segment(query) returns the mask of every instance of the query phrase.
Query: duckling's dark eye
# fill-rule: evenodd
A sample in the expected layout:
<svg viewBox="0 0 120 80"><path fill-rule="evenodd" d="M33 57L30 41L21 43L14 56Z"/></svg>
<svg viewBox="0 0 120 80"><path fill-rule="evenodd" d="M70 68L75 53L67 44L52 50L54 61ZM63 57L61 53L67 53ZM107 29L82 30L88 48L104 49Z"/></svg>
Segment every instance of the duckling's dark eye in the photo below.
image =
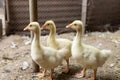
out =
<svg viewBox="0 0 120 80"><path fill-rule="evenodd" d="M32 25L29 26L32 27Z"/></svg>
<svg viewBox="0 0 120 80"><path fill-rule="evenodd" d="M74 26L77 26L77 24L74 24Z"/></svg>
<svg viewBox="0 0 120 80"><path fill-rule="evenodd" d="M51 24L46 24L49 26Z"/></svg>

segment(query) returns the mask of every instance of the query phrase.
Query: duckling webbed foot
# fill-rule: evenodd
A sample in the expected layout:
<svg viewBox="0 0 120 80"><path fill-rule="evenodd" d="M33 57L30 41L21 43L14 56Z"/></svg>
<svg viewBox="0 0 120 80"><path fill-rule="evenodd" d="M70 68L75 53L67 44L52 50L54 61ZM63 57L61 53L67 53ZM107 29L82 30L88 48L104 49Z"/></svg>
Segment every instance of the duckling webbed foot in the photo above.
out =
<svg viewBox="0 0 120 80"><path fill-rule="evenodd" d="M36 75L37 77L42 78L45 76L46 72L45 68L43 72Z"/></svg>
<svg viewBox="0 0 120 80"><path fill-rule="evenodd" d="M82 68L84 69L80 72L82 73L77 73L75 76L75 77L80 78L84 77L85 75L86 68Z"/></svg>
<svg viewBox="0 0 120 80"><path fill-rule="evenodd" d="M96 78L97 69L94 69L94 75L90 78L87 80L95 80Z"/></svg>
<svg viewBox="0 0 120 80"><path fill-rule="evenodd" d="M46 75L42 73L40 73L36 75L37 77L42 78Z"/></svg>
<svg viewBox="0 0 120 80"><path fill-rule="evenodd" d="M53 74L54 69L51 69L50 72L50 76L45 80L52 80Z"/></svg>

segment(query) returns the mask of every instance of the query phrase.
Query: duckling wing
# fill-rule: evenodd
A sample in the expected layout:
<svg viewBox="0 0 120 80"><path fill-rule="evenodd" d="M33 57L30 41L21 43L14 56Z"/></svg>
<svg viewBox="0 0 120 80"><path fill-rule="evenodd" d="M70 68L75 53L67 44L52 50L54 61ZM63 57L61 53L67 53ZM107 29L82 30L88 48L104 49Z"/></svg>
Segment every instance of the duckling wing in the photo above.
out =
<svg viewBox="0 0 120 80"><path fill-rule="evenodd" d="M70 48L71 48L72 44L72 41L68 40L69 39L65 39L59 38L61 39L57 39L57 45L58 45L60 49L65 47Z"/></svg>
<svg viewBox="0 0 120 80"><path fill-rule="evenodd" d="M41 65L43 67L47 69L49 69L57 67L62 61L62 57L60 56L58 56L58 51L54 49L49 47L45 47L45 49L43 53L43 57L42 55L43 59L41 62L42 62Z"/></svg>

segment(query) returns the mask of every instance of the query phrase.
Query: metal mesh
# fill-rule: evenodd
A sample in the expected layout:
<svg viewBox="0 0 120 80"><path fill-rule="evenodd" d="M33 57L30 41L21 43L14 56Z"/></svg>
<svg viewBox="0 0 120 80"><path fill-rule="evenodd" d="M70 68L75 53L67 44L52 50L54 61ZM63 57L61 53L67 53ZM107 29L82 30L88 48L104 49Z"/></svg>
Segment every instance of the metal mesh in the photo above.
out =
<svg viewBox="0 0 120 80"><path fill-rule="evenodd" d="M13 34L17 32L19 33L23 32L23 28L29 23L29 7L28 0L10 0L9 3L9 13L10 17L9 28L10 29L9 32L11 34Z"/></svg>
<svg viewBox="0 0 120 80"><path fill-rule="evenodd" d="M81 1L83 0L38 0L38 21L40 24L41 26L46 20L50 20L51 19L55 21L57 28L57 32L60 33L65 31L65 26L69 23L76 19L80 19L81 17ZM29 22L29 4L28 0L11 0L9 1L10 19L9 28L10 34L19 33L23 33L23 29ZM42 34L47 34L43 32Z"/></svg>
<svg viewBox="0 0 120 80"><path fill-rule="evenodd" d="M57 33L60 33L66 31L66 30L65 26L69 23L76 19L81 19L82 0L38 0L38 23L39 21L40 25L44 25L43 24L46 20L50 20L51 19L55 21L57 28ZM88 0L87 13L87 20L86 18L87 26L86 30L95 30L104 29L105 27L101 25L111 24L110 25L120 24L120 5L120 0ZM8 0L9 2L9 8L10 20L8 28L9 28L8 32L7 33L11 34L18 33L22 34L23 33L23 29L29 22L29 0ZM118 28L118 26L116 27L112 27L112 29L114 29ZM43 32L42 34L46 34L46 31L45 33Z"/></svg>
<svg viewBox="0 0 120 80"><path fill-rule="evenodd" d="M120 27L116 26L116 28L114 25L120 24L120 16L119 12L120 14L120 8L119 10L120 6L120 0L89 0L88 2L88 6L87 21L87 25L88 25L87 29L90 30L99 30L108 28L109 29L114 30ZM104 25L106 26L103 26Z"/></svg>

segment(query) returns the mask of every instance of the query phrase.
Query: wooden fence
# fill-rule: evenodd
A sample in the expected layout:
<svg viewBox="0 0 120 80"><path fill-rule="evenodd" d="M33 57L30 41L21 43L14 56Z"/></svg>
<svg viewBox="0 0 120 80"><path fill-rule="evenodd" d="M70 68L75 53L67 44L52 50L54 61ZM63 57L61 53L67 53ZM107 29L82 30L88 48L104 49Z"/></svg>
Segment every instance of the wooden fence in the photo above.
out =
<svg viewBox="0 0 120 80"><path fill-rule="evenodd" d="M61 33L67 31L65 28L66 25L76 19L82 19L85 23L87 31L88 30L105 30L107 27L103 25L109 25L107 28L110 29L116 29L120 27L112 27L112 25L116 25L120 24L120 0L85 0L87 1L86 4L81 1L86 1L84 0L38 0L38 22L41 24L39 25L43 25L43 24L46 20L50 20L50 19L54 20L57 26L57 33ZM26 34L26 32L23 32L23 28L29 23L29 0L6 0L6 20L7 18L6 23L7 26L6 31L6 35L15 34ZM46 34L46 31L45 33L43 32L42 34Z"/></svg>

